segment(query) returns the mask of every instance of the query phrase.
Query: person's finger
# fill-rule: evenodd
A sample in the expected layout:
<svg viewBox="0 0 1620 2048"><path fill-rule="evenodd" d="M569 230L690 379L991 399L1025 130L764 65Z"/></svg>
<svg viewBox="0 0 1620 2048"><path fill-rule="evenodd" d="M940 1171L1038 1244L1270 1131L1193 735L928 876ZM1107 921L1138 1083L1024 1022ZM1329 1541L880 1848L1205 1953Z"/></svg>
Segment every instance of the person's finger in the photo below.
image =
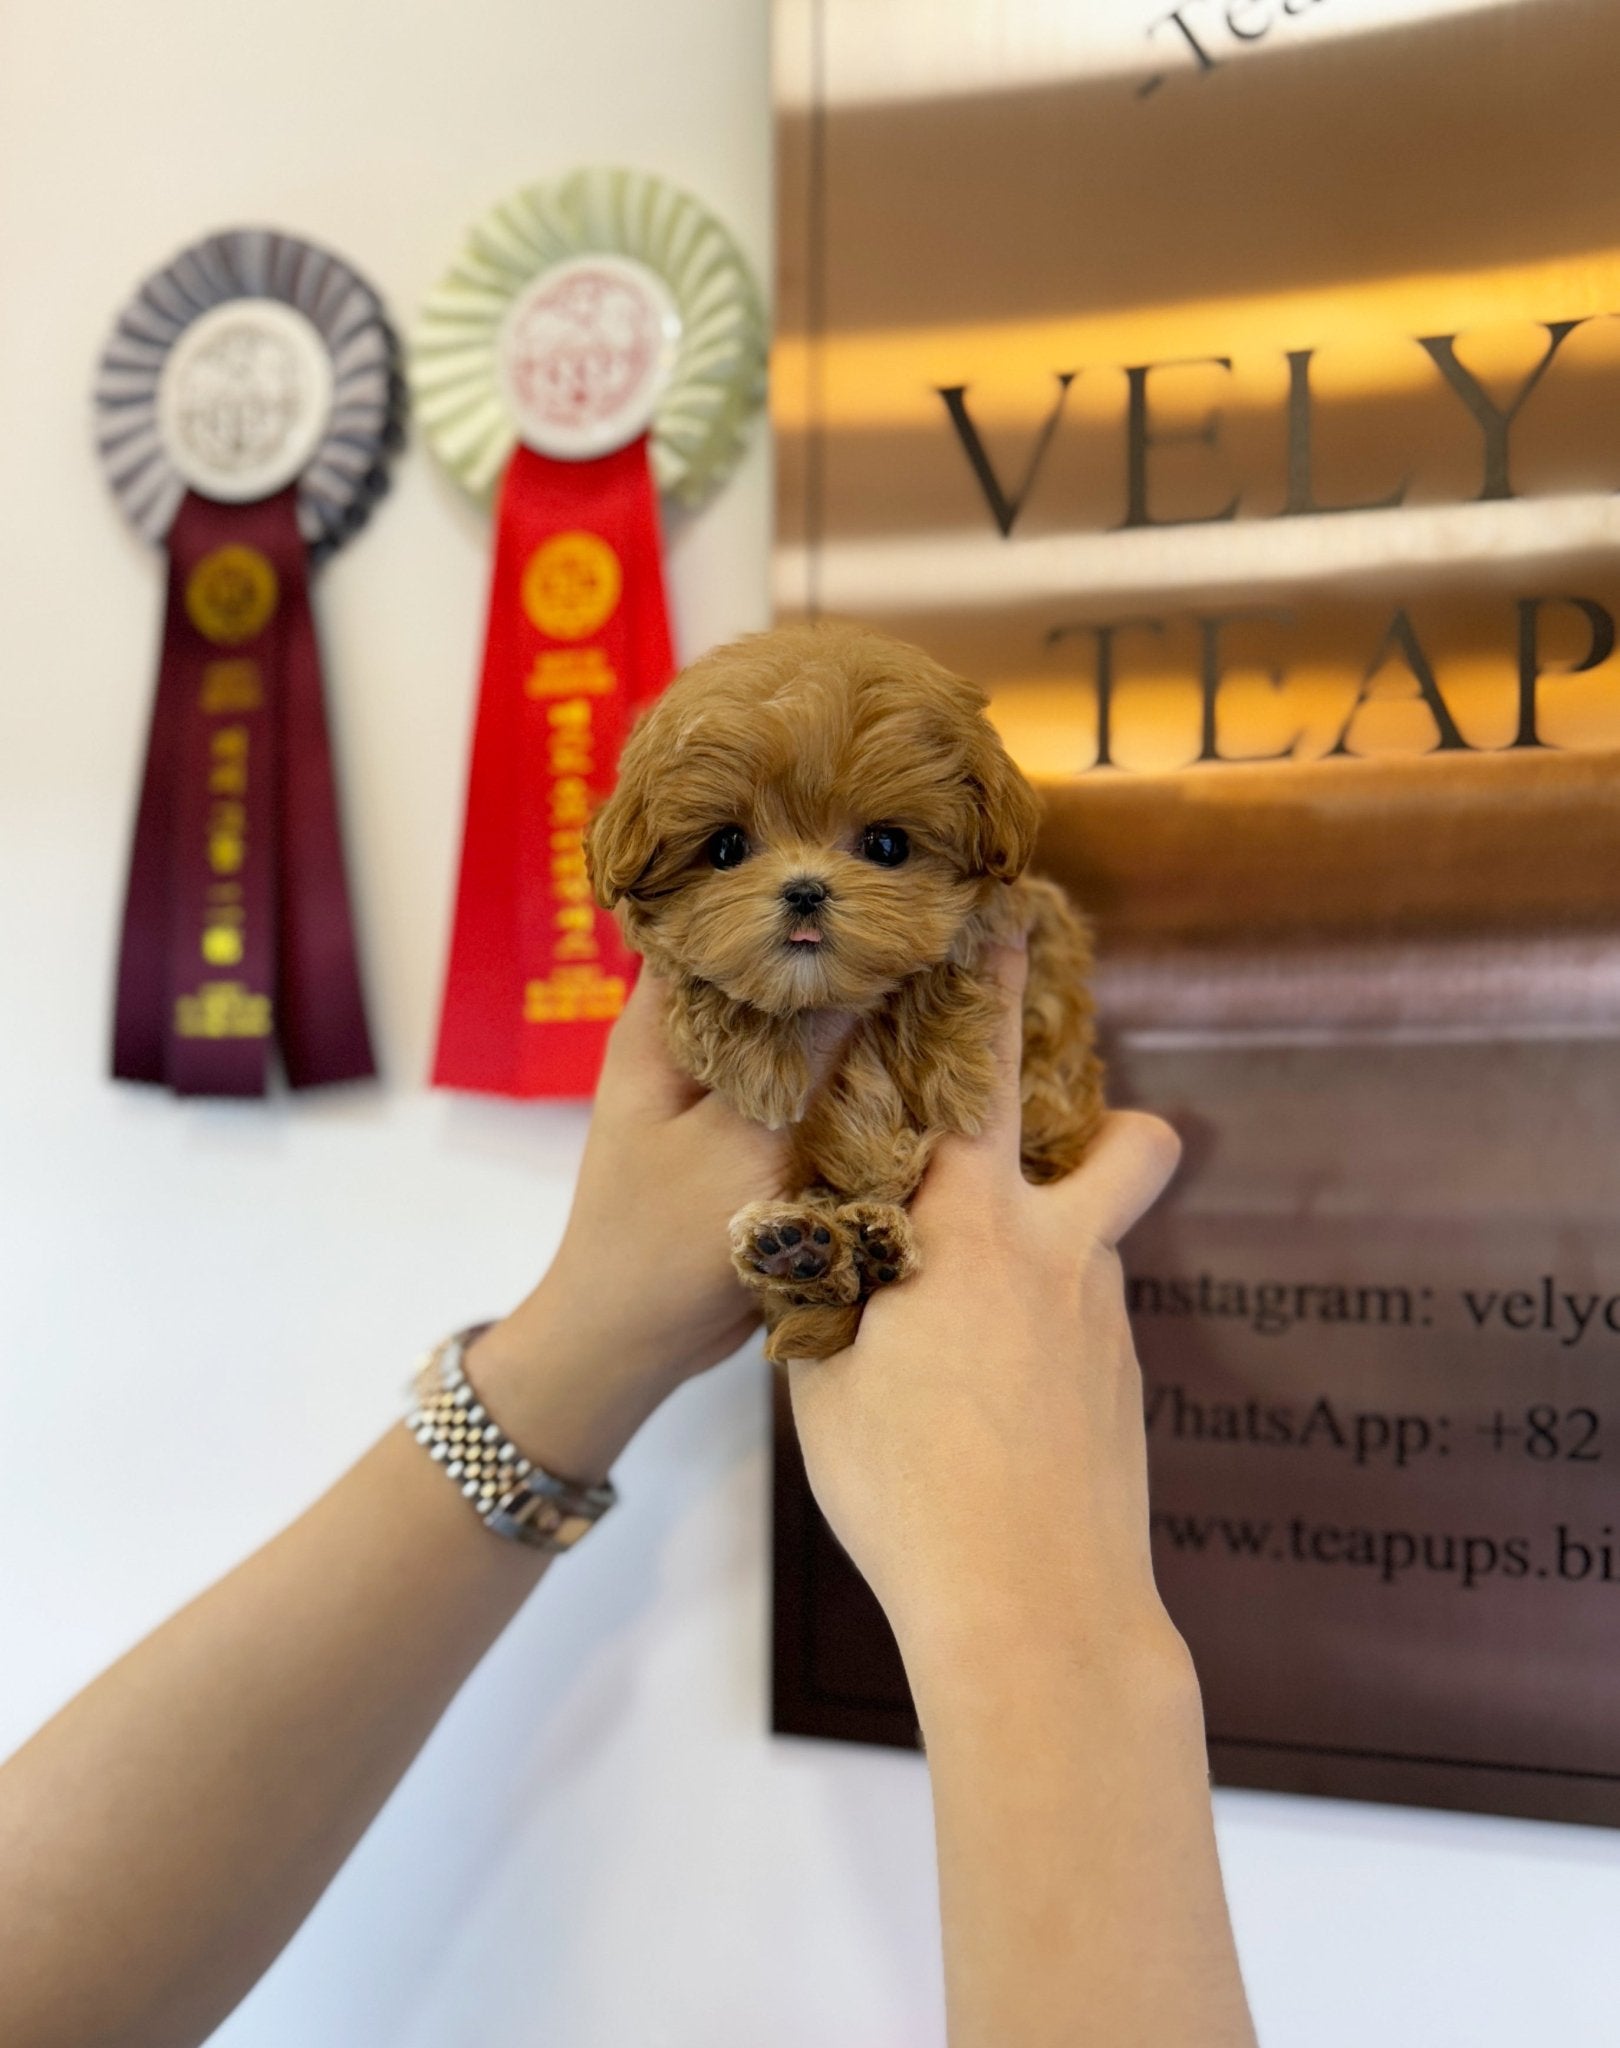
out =
<svg viewBox="0 0 1620 2048"><path fill-rule="evenodd" d="M997 946L987 962L1001 995L1002 1007L994 1044L996 1079L988 1115L978 1142L1001 1153L1017 1169L1020 1160L1022 1111L1021 1088L1023 1033L1023 1002L1029 971L1028 944Z"/></svg>
<svg viewBox="0 0 1620 2048"><path fill-rule="evenodd" d="M986 964L1001 996L1001 1010L993 1044L995 1076L985 1118L976 1137L949 1135L939 1141L918 1199L927 1205L977 1184L986 1172L1003 1179L1020 1176L1022 1026L1023 996L1028 974L1027 948L1002 944L990 950Z"/></svg>
<svg viewBox="0 0 1620 2048"><path fill-rule="evenodd" d="M1052 1187L1045 1199L1063 1203L1070 1221L1091 1239L1113 1248L1159 1198L1175 1172L1181 1153L1181 1141L1171 1126L1158 1117L1135 1111L1110 1111L1100 1130L1076 1172Z"/></svg>
<svg viewBox="0 0 1620 2048"><path fill-rule="evenodd" d="M667 993L664 981L644 966L609 1037L597 1094L599 1103L611 1110L622 1108L657 1119L673 1118L701 1098L705 1091L676 1064L670 1051L665 1026Z"/></svg>

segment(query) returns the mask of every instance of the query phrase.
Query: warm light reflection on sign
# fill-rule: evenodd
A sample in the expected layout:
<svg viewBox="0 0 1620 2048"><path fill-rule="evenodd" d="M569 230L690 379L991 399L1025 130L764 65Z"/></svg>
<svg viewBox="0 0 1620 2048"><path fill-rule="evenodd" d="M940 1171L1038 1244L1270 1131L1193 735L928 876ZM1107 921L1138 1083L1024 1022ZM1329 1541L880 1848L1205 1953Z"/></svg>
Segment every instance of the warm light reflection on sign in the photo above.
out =
<svg viewBox="0 0 1620 2048"><path fill-rule="evenodd" d="M820 433L901 426L949 442L957 475L923 534L824 540L814 568L824 608L858 613L1015 607L1024 662L995 676L1003 728L1028 759L1047 771L1542 746L1600 746L1620 741L1614 597L1606 562L1588 561L1575 582L1562 558L1620 540L1620 252L1519 271L1388 280L1336 293L1153 310L1086 321L830 337L810 379L804 339L783 346L781 417L805 431L811 389ZM1387 599L1325 603L1322 577L1398 571ZM1095 601L1113 585L1148 600L1111 611ZM1220 592L1221 602L1177 606L1188 587ZM801 554L785 557L785 580L807 573ZM1275 594L1260 604L1239 599L1258 582ZM1505 591L1499 569L1530 557Z"/></svg>
<svg viewBox="0 0 1620 2048"><path fill-rule="evenodd" d="M1387 777L1461 764L1483 804L1520 764L1620 749L1620 232L1620 138L1596 75L1617 29L1586 0L1562 0L1563 34L1545 9L1499 8L1516 33L1471 34L1453 6L1224 5L966 8L946 20L917 0L870 9L783 6L782 321L772 380L780 455L776 588L782 612L859 616L921 641L990 689L995 715L1026 768L1058 788L1119 775L1171 778L1184 804L1238 764L1268 768L1218 830L1252 837L1255 809L1309 776L1330 808L1347 788L1330 764L1376 763ZM1113 937L1129 934L1142 871L1139 846L1121 841L1101 854ZM1500 857L1535 864L1535 815L1559 799L1539 768ZM1456 884L1487 923L1503 877L1482 870ZM1368 874L1367 920L1391 915L1391 878Z"/></svg>

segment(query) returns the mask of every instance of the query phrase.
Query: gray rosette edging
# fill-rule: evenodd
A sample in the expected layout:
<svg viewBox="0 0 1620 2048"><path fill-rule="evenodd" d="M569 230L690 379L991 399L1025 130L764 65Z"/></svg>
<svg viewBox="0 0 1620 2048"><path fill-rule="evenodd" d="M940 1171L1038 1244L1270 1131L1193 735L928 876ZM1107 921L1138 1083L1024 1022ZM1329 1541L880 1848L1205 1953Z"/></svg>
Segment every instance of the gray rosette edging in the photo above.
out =
<svg viewBox="0 0 1620 2048"><path fill-rule="evenodd" d="M182 333L196 318L234 299L270 299L288 305L312 323L329 353L333 378L332 404L318 447L297 478L299 526L315 563L324 559L362 526L388 486L390 460L403 444L406 397L398 341L376 292L345 262L315 244L273 229L243 228L216 233L194 243L146 279L121 312L97 368L93 393L96 447L115 497L133 527L155 546L163 543L187 487L164 442L159 419L159 392L166 360Z"/></svg>

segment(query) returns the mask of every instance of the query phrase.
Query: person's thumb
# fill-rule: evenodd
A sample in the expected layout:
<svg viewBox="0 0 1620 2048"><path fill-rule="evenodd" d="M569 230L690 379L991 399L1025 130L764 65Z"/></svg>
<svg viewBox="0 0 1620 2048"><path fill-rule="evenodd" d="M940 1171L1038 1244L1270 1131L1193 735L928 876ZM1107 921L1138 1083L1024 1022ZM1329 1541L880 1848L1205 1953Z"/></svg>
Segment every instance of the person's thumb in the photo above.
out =
<svg viewBox="0 0 1620 2048"><path fill-rule="evenodd" d="M1090 1240L1113 1248L1158 1199L1174 1174L1181 1155L1181 1142L1173 1128L1159 1117L1136 1111L1111 1111L1077 1170L1050 1191L1065 1208L1068 1222Z"/></svg>
<svg viewBox="0 0 1620 2048"><path fill-rule="evenodd" d="M973 1138L952 1133L940 1139L916 1202L924 1214L937 1205L961 1198L970 1200L989 1184L1021 1185L1020 1157L1021 1128L1022 1005L1028 974L1028 951L1022 946L1001 945L991 949L985 962L998 991L1001 1007L993 1046L995 1077L982 1126Z"/></svg>

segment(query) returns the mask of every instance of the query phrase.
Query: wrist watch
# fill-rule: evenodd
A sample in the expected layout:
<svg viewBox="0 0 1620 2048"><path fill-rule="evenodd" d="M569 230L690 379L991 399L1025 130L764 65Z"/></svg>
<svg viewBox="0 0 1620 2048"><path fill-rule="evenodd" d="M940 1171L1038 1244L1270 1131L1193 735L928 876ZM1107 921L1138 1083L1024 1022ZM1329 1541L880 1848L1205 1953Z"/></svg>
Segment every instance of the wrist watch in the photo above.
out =
<svg viewBox="0 0 1620 2048"><path fill-rule="evenodd" d="M618 1499L613 1484L582 1485L554 1475L530 1461L507 1437L482 1404L463 1370L466 1350L490 1325L484 1322L453 1334L431 1350L415 1376L407 1426L494 1533L551 1554L570 1549Z"/></svg>

